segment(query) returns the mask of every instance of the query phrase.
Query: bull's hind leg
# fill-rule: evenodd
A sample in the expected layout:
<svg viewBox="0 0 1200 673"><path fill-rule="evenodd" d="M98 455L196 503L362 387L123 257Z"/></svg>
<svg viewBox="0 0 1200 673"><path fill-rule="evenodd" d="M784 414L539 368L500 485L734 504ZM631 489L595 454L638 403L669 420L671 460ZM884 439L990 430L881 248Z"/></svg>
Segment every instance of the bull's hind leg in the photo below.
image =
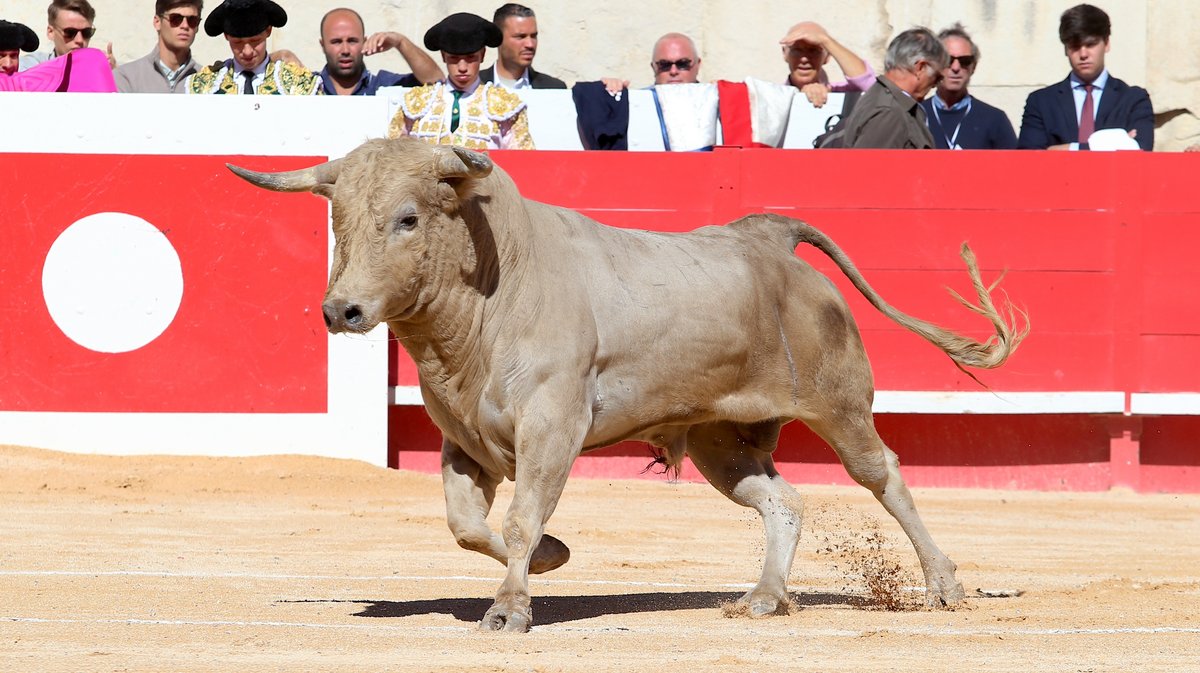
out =
<svg viewBox="0 0 1200 673"><path fill-rule="evenodd" d="M722 423L695 426L688 432L687 451L696 467L714 487L738 504L756 509L763 519L766 537L766 547L762 574L758 584L740 600L748 607L752 616L766 616L786 611L788 603L787 582L800 534L802 509L800 495L776 472L770 452L775 446L780 426L774 422L751 426Z"/></svg>
<svg viewBox="0 0 1200 673"><path fill-rule="evenodd" d="M501 537L490 529L486 519L493 504L496 490L500 478L487 475L478 464L453 443L444 439L442 453L442 471L447 510L447 522L457 542L461 547L487 555L506 565L508 561L507 546ZM553 536L543 534L530 562L529 573L534 574L548 572L566 563L570 555L568 547Z"/></svg>
<svg viewBox="0 0 1200 673"><path fill-rule="evenodd" d="M958 604L964 599L964 591L956 576L956 565L937 547L921 519L908 489L900 473L898 456L883 443L876 431L870 409L855 404L853 410L846 409L830 414L828 418L809 422L810 427L830 444L853 479L870 490L887 511L895 518L913 545L921 565L927 586L926 601L930 607L943 607Z"/></svg>

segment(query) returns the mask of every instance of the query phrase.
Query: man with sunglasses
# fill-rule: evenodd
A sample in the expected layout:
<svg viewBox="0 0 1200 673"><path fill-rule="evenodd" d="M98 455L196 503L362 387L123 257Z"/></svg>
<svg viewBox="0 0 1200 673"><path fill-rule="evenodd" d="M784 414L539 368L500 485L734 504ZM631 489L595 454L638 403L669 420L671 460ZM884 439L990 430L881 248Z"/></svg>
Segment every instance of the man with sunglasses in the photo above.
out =
<svg viewBox="0 0 1200 673"><path fill-rule="evenodd" d="M1004 112L972 96L968 91L970 80L978 64L980 51L961 24L957 23L937 34L950 58L950 65L944 70L935 95L921 102L937 149L1015 149L1018 141L1012 125Z"/></svg>
<svg viewBox="0 0 1200 673"><path fill-rule="evenodd" d="M144 57L120 66L114 74L118 89L121 93L181 93L183 89L181 85L186 77L198 71L200 67L192 57L191 50L200 24L203 0L156 0L153 25L158 35L157 45Z"/></svg>
<svg viewBox="0 0 1200 673"><path fill-rule="evenodd" d="M200 69L185 80L183 87L188 94L234 95L324 95L320 76L294 63L271 57L266 47L274 27L283 27L287 21L287 13L281 6L271 0L224 0L210 14L204 23L205 33L212 37L223 35L229 44L233 58Z"/></svg>
<svg viewBox="0 0 1200 673"><path fill-rule="evenodd" d="M656 40L652 53L651 66L655 76L655 84L698 83L701 61L692 38L680 33L669 33Z"/></svg>
<svg viewBox="0 0 1200 673"><path fill-rule="evenodd" d="M63 56L77 49L88 47L96 31L94 24L96 12L88 0L52 0L47 9L47 36L53 46L52 50L44 52L36 52L20 57L20 67L22 71L51 59ZM108 43L107 54L111 67L117 67L112 52L112 44Z"/></svg>

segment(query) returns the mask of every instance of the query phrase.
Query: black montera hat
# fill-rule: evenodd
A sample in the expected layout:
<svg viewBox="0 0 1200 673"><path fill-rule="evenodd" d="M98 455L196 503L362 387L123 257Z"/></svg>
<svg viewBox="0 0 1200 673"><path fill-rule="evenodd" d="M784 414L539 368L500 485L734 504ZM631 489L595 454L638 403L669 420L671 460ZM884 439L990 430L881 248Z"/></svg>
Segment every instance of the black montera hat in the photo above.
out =
<svg viewBox="0 0 1200 673"><path fill-rule="evenodd" d="M494 23L474 14L462 12L450 15L429 29L424 36L424 46L431 51L444 51L448 53L461 55L474 53L485 47L498 47L504 38L502 32Z"/></svg>
<svg viewBox="0 0 1200 673"><path fill-rule="evenodd" d="M33 52L39 47L40 41L35 32L23 24L0 20L0 51L10 51L17 50L27 52Z"/></svg>
<svg viewBox="0 0 1200 673"><path fill-rule="evenodd" d="M281 6L270 0L225 0L213 10L204 23L205 32L210 36L215 37L224 34L238 38L246 38L255 36L263 32L269 27L283 27L287 21L287 14Z"/></svg>

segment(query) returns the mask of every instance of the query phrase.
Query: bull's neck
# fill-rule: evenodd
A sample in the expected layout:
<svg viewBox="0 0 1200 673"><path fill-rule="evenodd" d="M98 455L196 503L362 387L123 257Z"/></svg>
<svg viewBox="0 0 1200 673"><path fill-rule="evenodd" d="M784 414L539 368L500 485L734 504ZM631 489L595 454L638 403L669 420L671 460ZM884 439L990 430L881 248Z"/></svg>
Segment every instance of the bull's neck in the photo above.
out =
<svg viewBox="0 0 1200 673"><path fill-rule="evenodd" d="M469 415L476 405L493 369L497 332L503 324L520 317L505 314L513 296L522 291L520 276L528 237L528 217L521 208L520 213L495 213L485 198L463 205L460 235L444 238L442 250L431 251L430 259L437 260L422 300L422 309L410 320L389 325L416 363L423 385L456 413ZM526 245L519 244L525 236Z"/></svg>

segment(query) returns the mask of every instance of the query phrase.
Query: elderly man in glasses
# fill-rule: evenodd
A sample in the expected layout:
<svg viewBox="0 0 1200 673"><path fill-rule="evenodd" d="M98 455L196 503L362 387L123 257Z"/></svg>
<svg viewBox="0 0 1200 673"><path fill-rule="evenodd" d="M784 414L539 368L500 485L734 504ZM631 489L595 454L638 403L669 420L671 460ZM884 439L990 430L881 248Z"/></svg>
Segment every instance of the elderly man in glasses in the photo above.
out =
<svg viewBox="0 0 1200 673"><path fill-rule="evenodd" d="M669 33L657 39L652 52L651 66L655 77L654 84L698 83L701 61L694 43L690 37L681 33Z"/></svg>
<svg viewBox="0 0 1200 673"><path fill-rule="evenodd" d="M1016 149L1017 139L1013 126L1004 112L976 98L969 93L968 87L979 61L980 51L961 24L957 23L937 34L950 58L950 65L944 70L935 95L925 99L921 104L926 114L928 126L933 136L935 147L941 149Z"/></svg>
<svg viewBox="0 0 1200 673"><path fill-rule="evenodd" d="M889 45L885 55L885 72L858 102L846 121L844 133L844 146L850 148L897 149L931 149L934 145L932 136L926 124L925 111L919 104L937 84L949 63L945 47L928 28L918 27L901 32Z"/></svg>
<svg viewBox="0 0 1200 673"><path fill-rule="evenodd" d="M196 38L200 23L203 4L202 0L156 0L153 25L158 35L157 45L146 56L120 66L114 74L118 90L124 93L181 93L183 80L200 69L200 65L192 58L191 47Z"/></svg>
<svg viewBox="0 0 1200 673"><path fill-rule="evenodd" d="M77 49L88 47L96 31L94 24L96 12L88 0L52 0L47 9L48 24L46 33L54 49L44 52L36 52L22 56L20 60L20 70L24 70L54 58L63 56ZM107 56L110 64L114 69L116 65L112 52L112 43L107 45Z"/></svg>
<svg viewBox="0 0 1200 673"><path fill-rule="evenodd" d="M865 92L874 84L876 75L871 66L836 40L819 24L812 22L802 22L794 25L780 41L784 60L788 65L789 71L787 83L802 92L814 107L823 107L831 92ZM823 67L832 58L837 63L847 80L831 83Z"/></svg>

